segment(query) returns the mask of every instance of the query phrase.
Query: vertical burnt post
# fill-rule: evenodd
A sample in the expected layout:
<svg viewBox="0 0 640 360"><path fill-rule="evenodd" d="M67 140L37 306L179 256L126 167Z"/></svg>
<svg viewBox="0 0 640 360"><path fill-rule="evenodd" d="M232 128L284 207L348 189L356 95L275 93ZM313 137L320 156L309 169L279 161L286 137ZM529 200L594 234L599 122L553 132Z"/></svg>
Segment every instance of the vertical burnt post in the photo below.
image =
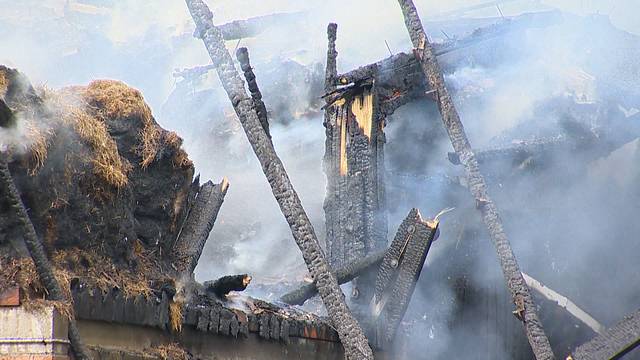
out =
<svg viewBox="0 0 640 360"><path fill-rule="evenodd" d="M416 9L412 0L398 0L404 17L405 24L414 47L414 53L419 62L431 89L435 90L436 97L443 122L453 147L465 169L469 189L476 202L495 248L501 265L506 284L511 293L513 302L516 306L514 313L523 323L526 334L536 359L553 359L554 355L537 313L533 299L523 277L512 249L503 227L497 207L489 196L484 178L480 172L478 162L467 137L462 123L445 84L444 79L433 49L427 37Z"/></svg>
<svg viewBox="0 0 640 360"><path fill-rule="evenodd" d="M366 78L351 84L349 79L337 76L335 41L336 24L330 24L328 28L328 39L327 64L324 90L328 93L336 93L338 85L346 85L349 89L337 97L327 100L324 125L326 129L324 168L327 179L327 191L324 205L326 224L326 236L327 252L330 263L335 269L358 260L386 246L387 226L384 184L384 117L379 110L376 88L376 69L370 72ZM357 303L368 304L372 291L375 274L368 272L354 281L353 296Z"/></svg>

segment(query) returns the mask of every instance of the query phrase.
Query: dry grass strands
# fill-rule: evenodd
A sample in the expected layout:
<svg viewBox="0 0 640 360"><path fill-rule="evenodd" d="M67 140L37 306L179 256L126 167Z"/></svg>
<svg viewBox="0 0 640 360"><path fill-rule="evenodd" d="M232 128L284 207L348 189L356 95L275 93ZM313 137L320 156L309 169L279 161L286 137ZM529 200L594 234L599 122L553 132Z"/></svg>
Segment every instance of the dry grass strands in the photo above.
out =
<svg viewBox="0 0 640 360"><path fill-rule="evenodd" d="M8 89L8 84L9 86L8 80L6 74L4 70L0 70L0 97L3 98L4 98Z"/></svg>
<svg viewBox="0 0 640 360"><path fill-rule="evenodd" d="M172 331L177 332L181 332L182 328L183 316L182 317L183 309L183 302L179 301L172 301L169 305L169 314L171 327Z"/></svg>
<svg viewBox="0 0 640 360"><path fill-rule="evenodd" d="M154 354L158 356L159 358L169 360L186 360L190 359L188 354L180 344L176 343L170 344L163 344L149 350Z"/></svg>
<svg viewBox="0 0 640 360"><path fill-rule="evenodd" d="M172 160L174 167L179 168L177 167L185 168L189 167L193 165L192 161L188 158L188 154L181 148L183 141L176 132L172 131L165 133L163 137L163 141L167 146L171 148L175 151L174 156Z"/></svg>
<svg viewBox="0 0 640 360"><path fill-rule="evenodd" d="M144 168L148 167L154 160L157 153L160 147L162 134L158 126L154 123L150 108L144 101L143 97L139 91L128 86L120 81L106 80L97 80L90 83L85 90L84 95L89 104L99 109L98 112L100 116L115 119L125 119L133 117L137 117L141 119L143 123L143 127L139 134L140 145L137 151L142 158L141 165Z"/></svg>
<svg viewBox="0 0 640 360"><path fill-rule="evenodd" d="M111 259L103 255L92 249L88 249L68 248L70 249L56 250L51 258L52 263L56 265L56 272L59 268L67 270L69 278L80 278L91 283L104 292L107 292L114 288L119 288L128 299L140 295L148 297L152 294L152 290L150 286L150 280L147 275L152 272L151 269L153 265L144 260L150 256L147 254L142 254L139 258L139 265L137 269L134 269L115 265Z"/></svg>
<svg viewBox="0 0 640 360"><path fill-rule="evenodd" d="M116 142L111 137L104 122L91 114L87 111L88 105L77 95L84 88L76 87L68 87L56 92L46 92L46 99L50 104L55 115L59 117L65 125L72 126L77 135L92 149L93 155L90 160L95 175L116 188L122 188L128 184L128 174L132 167L130 163L119 154Z"/></svg>

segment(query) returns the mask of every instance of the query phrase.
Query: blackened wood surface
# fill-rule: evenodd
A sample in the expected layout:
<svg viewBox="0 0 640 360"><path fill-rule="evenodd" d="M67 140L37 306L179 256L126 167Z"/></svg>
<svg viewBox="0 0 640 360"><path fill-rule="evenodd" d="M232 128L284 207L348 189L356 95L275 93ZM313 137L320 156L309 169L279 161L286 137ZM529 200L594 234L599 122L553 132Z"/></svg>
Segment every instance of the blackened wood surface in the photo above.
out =
<svg viewBox="0 0 640 360"><path fill-rule="evenodd" d="M435 90L442 119L454 149L465 169L469 189L474 197L495 247L507 285L511 293L514 303L522 303L524 307L522 317L526 334L533 351L537 359L553 359L554 355L536 311L535 305L521 272L504 230L497 208L488 195L486 183L479 169L478 162L473 152L456 109L445 85L444 79L434 52L428 40L420 19L412 0L399 0L406 26L416 53L416 57L420 60L421 66L431 88Z"/></svg>
<svg viewBox="0 0 640 360"><path fill-rule="evenodd" d="M616 325L597 336L590 341L576 348L572 355L573 359L578 360L589 360L618 359L640 345L640 310L638 310L627 316Z"/></svg>
<svg viewBox="0 0 640 360"><path fill-rule="evenodd" d="M372 359L373 355L363 331L346 304L344 296L325 258L312 225L271 142L261 125L256 113L253 109L253 102L246 94L243 81L234 66L232 58L227 50L221 33L212 23L212 13L202 0L185 0L198 30L198 35L203 41L226 91L273 192L275 198L291 229L294 238L301 251L309 271L317 282L318 290L332 322L338 332L348 358L353 359Z"/></svg>
<svg viewBox="0 0 640 360"><path fill-rule="evenodd" d="M364 272L376 268L381 263L386 251L379 251L367 256L363 259L348 264L335 271L336 277L340 285L344 284L352 280ZM295 305L301 305L308 299L316 295L317 291L315 283L306 284L282 296L279 300L285 303Z"/></svg>
<svg viewBox="0 0 640 360"><path fill-rule="evenodd" d="M438 225L437 221L423 221L417 209L412 209L401 224L389 249L386 253L378 272L375 285L375 291L371 306L373 311L375 330L375 342L377 347L384 349L389 347L407 309L423 267Z"/></svg>
<svg viewBox="0 0 640 360"><path fill-rule="evenodd" d="M196 198L193 206L190 210L184 225L172 250L172 262L179 272L190 274L194 271L210 233L213 227L227 191L228 183L224 179L223 182L215 185L210 181L201 186Z"/></svg>

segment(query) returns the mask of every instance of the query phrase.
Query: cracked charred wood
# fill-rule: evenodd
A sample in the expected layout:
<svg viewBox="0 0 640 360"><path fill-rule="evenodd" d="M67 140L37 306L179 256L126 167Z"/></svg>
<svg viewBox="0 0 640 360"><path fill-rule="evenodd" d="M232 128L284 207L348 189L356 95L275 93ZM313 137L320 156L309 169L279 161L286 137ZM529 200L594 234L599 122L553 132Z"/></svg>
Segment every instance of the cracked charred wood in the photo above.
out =
<svg viewBox="0 0 640 360"><path fill-rule="evenodd" d="M536 359L553 359L554 355L537 313L532 297L520 270L517 261L505 232L496 206L489 197L485 180L480 172L478 162L474 154L450 95L445 85L444 78L432 47L429 42L414 4L412 0L398 0L403 13L405 23L415 50L416 58L420 60L421 66L431 88L435 90L439 109L445 127L454 149L458 155L465 169L469 189L475 200L496 250L507 286L511 293L513 301L516 306L516 315L523 322L526 334Z"/></svg>
<svg viewBox="0 0 640 360"><path fill-rule="evenodd" d="M45 252L42 244L38 237L17 189L14 183L9 170L6 158L6 154L0 152L0 187L5 190L5 195L11 207L15 212L18 220L23 229L23 236L24 242L33 261L39 278L48 293L47 299L55 301L69 302L73 299L66 299L58 281L55 276L53 268ZM68 335L75 358L80 359L90 359L86 348L80 336L75 318L72 313L69 319Z"/></svg>
<svg viewBox="0 0 640 360"><path fill-rule="evenodd" d="M380 267L376 278L375 291L370 305L374 329L374 342L378 348L385 349L389 348L402 319L407 309L431 245L437 232L438 226L438 220L423 220L418 210L414 208L409 213L400 226L391 245L385 255Z"/></svg>
<svg viewBox="0 0 640 360"><path fill-rule="evenodd" d="M253 109L253 102L246 94L243 81L234 66L232 58L225 46L221 32L212 24L212 13L202 0L186 0L187 5L199 31L198 35L203 41L243 128L270 185L275 198L291 230L293 237L301 251L309 271L317 283L318 289L329 316L338 333L345 350L346 357L350 359L373 359L373 353L360 326L349 310L342 292L325 258L312 225L271 142L262 127L256 113Z"/></svg>
<svg viewBox="0 0 640 360"><path fill-rule="evenodd" d="M222 34L224 40L233 40L250 37L253 37L263 32L269 28L274 27L288 21L299 19L301 14L299 13L275 13L267 15L249 18L250 19L237 20L217 26Z"/></svg>
<svg viewBox="0 0 640 360"><path fill-rule="evenodd" d="M502 147L495 147L484 149L480 149L474 150L475 155L477 160L480 164L491 161L495 161L506 160L520 163L531 157L539 157L556 151L561 148L570 146L569 141L571 141L562 135L557 137L531 140L532 141L522 141ZM458 154L454 152L448 152L448 159L452 164L457 165L461 164Z"/></svg>
<svg viewBox="0 0 640 360"><path fill-rule="evenodd" d="M340 285L347 283L351 281L363 273L376 268L381 263L386 251L379 251L364 258L344 266L335 271L335 275ZM293 305L303 305L305 301L311 298L317 294L317 290L315 282L304 285L283 295L279 300L285 303Z"/></svg>
<svg viewBox="0 0 640 360"><path fill-rule="evenodd" d="M254 108L257 114L259 120L265 132L269 138L271 138L266 107L262 99L262 95L259 89L255 75L251 66L248 51L246 47L240 47L236 53L236 57L239 62L245 78L249 92L254 103Z"/></svg>
<svg viewBox="0 0 640 360"><path fill-rule="evenodd" d="M640 310L636 310L635 312L627 316L616 325L606 330L601 334L584 344L579 346L567 359L582 360L619 359L640 345Z"/></svg>
<svg viewBox="0 0 640 360"><path fill-rule="evenodd" d="M227 294L232 291L244 291L252 280L251 276L244 274L239 275L232 275L224 276L216 280L212 281L205 281L203 285L206 291L215 295L219 298L224 299Z"/></svg>
<svg viewBox="0 0 640 360"><path fill-rule="evenodd" d="M227 192L229 182L225 179L219 184L213 184L210 180L200 187L195 201L188 214L185 222L172 249L172 257L171 262L177 271L181 274L190 276L193 272L201 255L206 242L212 229Z"/></svg>

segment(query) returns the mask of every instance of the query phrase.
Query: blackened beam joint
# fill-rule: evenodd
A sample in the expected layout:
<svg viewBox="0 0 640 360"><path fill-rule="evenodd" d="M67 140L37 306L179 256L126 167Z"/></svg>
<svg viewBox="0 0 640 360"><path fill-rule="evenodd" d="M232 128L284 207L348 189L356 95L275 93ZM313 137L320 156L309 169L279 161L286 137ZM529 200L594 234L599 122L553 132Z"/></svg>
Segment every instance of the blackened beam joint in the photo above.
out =
<svg viewBox="0 0 640 360"><path fill-rule="evenodd" d="M262 99L262 95L258 86L256 78L250 63L249 54L246 47L240 47L236 53L236 57L244 74L245 79L247 82L248 89L254 104L254 109L263 128L268 137L271 138L266 107Z"/></svg>
<svg viewBox="0 0 640 360"><path fill-rule="evenodd" d="M627 316L621 321L586 343L577 347L567 359L581 360L619 359L640 345L640 310L636 310L635 312Z"/></svg>
<svg viewBox="0 0 640 360"><path fill-rule="evenodd" d="M213 227L225 197L229 184L226 178L219 184L213 184L210 180L201 186L193 205L190 209L184 224L173 247L171 263L176 270L181 274L190 276L193 272L198 262L210 233Z"/></svg>
<svg viewBox="0 0 640 360"><path fill-rule="evenodd" d="M379 266L382 260L385 255L386 251L379 251L364 258L344 266L335 271L335 275L340 285L350 282L361 274L366 272ZM280 297L279 300L285 303L293 305L302 305L307 300L317 294L317 289L314 281L304 285Z"/></svg>
<svg viewBox="0 0 640 360"><path fill-rule="evenodd" d="M423 220L418 210L414 208L409 213L400 226L381 264L376 278L375 289L370 308L373 321L374 336L372 340L378 349L386 349L390 347L402 319L407 309L423 267L428 253L437 231L438 225L438 220Z"/></svg>

